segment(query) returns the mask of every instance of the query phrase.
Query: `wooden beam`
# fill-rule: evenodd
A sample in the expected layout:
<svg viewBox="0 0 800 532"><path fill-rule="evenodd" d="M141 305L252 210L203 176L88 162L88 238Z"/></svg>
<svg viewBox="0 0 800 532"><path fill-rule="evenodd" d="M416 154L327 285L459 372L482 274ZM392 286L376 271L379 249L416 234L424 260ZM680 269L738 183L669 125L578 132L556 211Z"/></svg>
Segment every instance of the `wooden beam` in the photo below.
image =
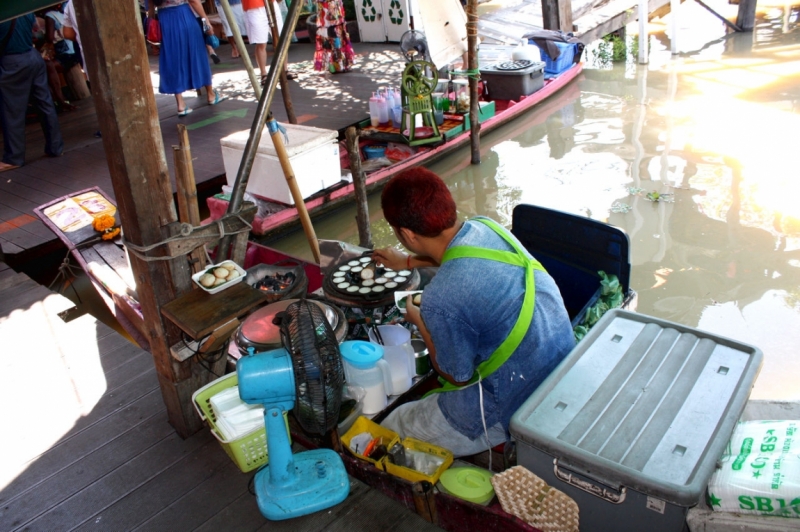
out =
<svg viewBox="0 0 800 532"><path fill-rule="evenodd" d="M480 164L481 160L480 151L480 132L479 113L478 90L478 80L476 76L470 74L469 79L470 106L469 115L471 130L471 164ZM474 72L479 71L477 47L478 23L477 0L469 0L467 6L467 26L468 52L467 56L468 60L467 70Z"/></svg>
<svg viewBox="0 0 800 532"><path fill-rule="evenodd" d="M738 10L736 24L743 31L751 31L754 29L755 21L755 16L757 0L739 0Z"/></svg>
<svg viewBox="0 0 800 532"><path fill-rule="evenodd" d="M279 65L280 71L280 86L288 121L292 124L297 124L296 116L294 112L293 105L290 94L286 61ZM266 10L268 15L271 34L272 35L273 51L276 51L280 35L281 29L277 27L277 20L275 12L274 2L270 0L264 0ZM295 27L289 28L284 24L284 30L290 30L293 35Z"/></svg>
<svg viewBox="0 0 800 532"><path fill-rule="evenodd" d="M579 31L575 34L584 44L588 44L609 34L625 26L638 18L638 9L634 8L619 12L615 8L616 14L607 13L604 9L607 5L596 10L591 16L591 20L587 20L585 24L582 21L581 26L591 28L584 32ZM654 12L660 8L665 7L668 13L669 7L669 0L647 0L647 10L650 14L649 18L651 21L654 17ZM636 5L632 3L632 8Z"/></svg>
<svg viewBox="0 0 800 532"><path fill-rule="evenodd" d="M573 17L571 0L542 0L542 11L543 25L544 29L553 30L560 30L566 33L573 32Z"/></svg>
<svg viewBox="0 0 800 532"><path fill-rule="evenodd" d="M180 221L196 227L200 225L200 219L195 178L187 129L184 124L178 124L179 146L173 146L174 165L176 181L178 210ZM206 268L206 258L205 249L197 246L190 254L190 261L193 274Z"/></svg>
<svg viewBox="0 0 800 532"><path fill-rule="evenodd" d="M109 2L105 0L74 0L95 105L112 182L126 240L138 246L149 246L171 236L177 221L148 61L137 4L133 2ZM171 357L169 348L179 337L177 328L161 319L160 307L190 288L190 271L186 257L165 261L146 261L132 254L130 260L144 317L144 332L151 349L170 423L182 437L187 437L203 427L191 403L191 393L209 379L209 374L191 361L177 363Z"/></svg>
<svg viewBox="0 0 800 532"><path fill-rule="evenodd" d="M350 126L345 130L346 142L346 148L349 156L351 173L353 181L356 203L356 219L359 238L359 246L365 248L373 248L374 244L372 239L368 205L368 197L366 189L366 177L362 169L360 156L359 143L359 131L356 127Z"/></svg>

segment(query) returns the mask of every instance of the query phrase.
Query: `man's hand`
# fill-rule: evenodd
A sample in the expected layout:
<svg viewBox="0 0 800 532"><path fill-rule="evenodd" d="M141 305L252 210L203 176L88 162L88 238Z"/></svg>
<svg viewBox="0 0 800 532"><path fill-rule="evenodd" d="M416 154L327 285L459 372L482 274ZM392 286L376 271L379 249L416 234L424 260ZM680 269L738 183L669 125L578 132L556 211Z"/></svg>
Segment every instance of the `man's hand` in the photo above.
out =
<svg viewBox="0 0 800 532"><path fill-rule="evenodd" d="M426 333L427 331L421 317L420 308L413 303L413 295L406 296L406 310L405 319L410 323L416 326L422 333L424 328Z"/></svg>
<svg viewBox="0 0 800 532"><path fill-rule="evenodd" d="M377 265L387 267L397 271L405 269L408 263L408 256L404 253L392 247L387 247L385 248L377 249L372 254L372 258L376 263Z"/></svg>

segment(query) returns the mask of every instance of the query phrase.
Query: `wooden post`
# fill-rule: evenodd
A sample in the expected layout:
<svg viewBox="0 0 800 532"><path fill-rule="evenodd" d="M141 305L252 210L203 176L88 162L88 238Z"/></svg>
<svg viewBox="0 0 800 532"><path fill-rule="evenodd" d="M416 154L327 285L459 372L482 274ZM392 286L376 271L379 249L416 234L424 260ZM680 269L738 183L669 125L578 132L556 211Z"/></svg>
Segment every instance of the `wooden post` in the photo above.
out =
<svg viewBox="0 0 800 532"><path fill-rule="evenodd" d="M200 225L200 218L197 197L196 185L187 130L185 124L177 124L180 146L172 146L176 179L177 198L179 217L180 221L196 227ZM203 247L198 247L190 253L190 261L193 274L206 268L206 255Z"/></svg>
<svg viewBox="0 0 800 532"><path fill-rule="evenodd" d="M638 53L638 64L647 64L649 61L649 45L648 22L648 0L639 0L638 11L638 22L639 34L638 38L639 42Z"/></svg>
<svg viewBox="0 0 800 532"><path fill-rule="evenodd" d="M757 0L739 0L738 10L736 24L743 31L751 31L754 29L755 21L755 16Z"/></svg>
<svg viewBox="0 0 800 532"><path fill-rule="evenodd" d="M478 78L474 75L470 74L469 78L470 98L470 109L469 113L471 130L471 164L480 164L480 133L479 112L478 89ZM467 69L471 72L478 71L477 42L478 23L477 0L469 0L467 7L467 27L468 49L468 62Z"/></svg>
<svg viewBox="0 0 800 532"><path fill-rule="evenodd" d="M356 203L356 218L359 237L359 246L372 249L374 246L371 233L366 186L366 178L364 172L362 171L359 147L359 134L356 128L352 126L346 129L346 147L350 161L350 166L354 187Z"/></svg>
<svg viewBox="0 0 800 532"><path fill-rule="evenodd" d="M671 51L672 55L678 55L678 40L677 36L678 30L678 16L677 12L680 6L680 0L670 0L670 29L671 27L670 35Z"/></svg>
<svg viewBox="0 0 800 532"><path fill-rule="evenodd" d="M161 241L178 231L177 219L150 74L147 52L136 2L109 2L105 0L76 0L75 4L95 104L111 178L126 240L138 246L148 246ZM190 270L185 255L171 260L146 261L131 253L130 260L144 317L145 331L157 370L162 396L166 405L169 421L181 437L187 437L204 426L193 409L191 397L193 392L208 381L210 375L190 360L179 364L171 358L169 347L179 339L178 328L164 322L159 308L190 288Z"/></svg>
<svg viewBox="0 0 800 532"><path fill-rule="evenodd" d="M542 0L542 9L543 25L544 29L553 30L559 30L568 33L573 31L573 22L571 0Z"/></svg>
<svg viewBox="0 0 800 532"><path fill-rule="evenodd" d="M288 81L286 64L285 62L279 65L280 84L282 97L288 120L292 124L297 124L297 120L294 111L289 89L289 85ZM277 45L281 30L277 28L276 18L274 4L271 0L264 0L265 5L269 19L270 28L272 36L273 47L273 51L277 50ZM292 27L290 33L294 33L294 27ZM284 30L289 29L284 24ZM291 35L287 38L291 39Z"/></svg>

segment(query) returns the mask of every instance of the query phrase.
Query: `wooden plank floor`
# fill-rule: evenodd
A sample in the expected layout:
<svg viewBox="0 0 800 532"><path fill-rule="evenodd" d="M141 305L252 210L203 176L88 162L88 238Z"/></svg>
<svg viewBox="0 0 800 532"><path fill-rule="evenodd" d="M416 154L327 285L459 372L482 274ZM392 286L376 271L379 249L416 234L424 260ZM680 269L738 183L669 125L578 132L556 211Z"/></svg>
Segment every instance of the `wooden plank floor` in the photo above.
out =
<svg viewBox="0 0 800 532"><path fill-rule="evenodd" d="M248 482L254 473L242 474L206 429L183 441L168 423L151 356L87 314L65 324L57 314L72 306L71 302L0 263L0 400L5 407L0 485L0 530L24 530L140 530L144 531L223 530L315 531L320 530L376 530L421 531L438 529L398 503L352 478L350 495L344 502L328 510L290 521L270 522L260 515L254 496L248 492Z"/></svg>
<svg viewBox="0 0 800 532"><path fill-rule="evenodd" d="M32 213L33 208L63 195L95 185L114 196L101 137L96 136L99 128L92 98L74 102L79 110L59 114L59 120L65 142L65 153L56 159L44 156L44 138L38 123L29 124L26 129L26 164L21 168L5 172L0 177L0 243L9 261L15 263L14 256L55 241L55 236ZM358 56L355 68L349 73L335 75L313 71L314 46L308 43L294 43L289 50L289 68L298 74L298 78L290 83L290 93L298 123L337 131L367 117L369 96L378 88L390 84L398 85L404 63L396 45L356 43L354 47ZM227 99L216 106L207 106L205 93L199 97L186 93L186 102L194 110L189 116L178 118L174 96L155 94L158 109L167 164L174 181L171 146L178 144L176 124L182 123L188 126L196 179L199 185L224 175L219 139L233 132L251 128L257 104L241 59L230 59L230 46L224 45L217 51L223 62L218 65L211 64L214 87ZM273 99L272 110L278 121L286 121L286 114L280 90ZM156 92L158 84L158 56L150 56L150 68Z"/></svg>

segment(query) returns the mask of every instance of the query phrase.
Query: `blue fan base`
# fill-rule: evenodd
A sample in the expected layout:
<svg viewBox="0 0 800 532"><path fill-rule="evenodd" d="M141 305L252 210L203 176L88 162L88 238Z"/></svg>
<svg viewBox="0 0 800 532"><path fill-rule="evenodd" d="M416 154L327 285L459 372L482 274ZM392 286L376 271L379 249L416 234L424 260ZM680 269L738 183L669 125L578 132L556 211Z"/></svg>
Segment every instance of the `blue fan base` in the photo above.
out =
<svg viewBox="0 0 800 532"><path fill-rule="evenodd" d="M263 516L270 520L283 520L306 515L335 505L343 501L349 493L350 483L342 461L337 453L329 449L317 449L294 454L293 459L295 472L294 478L284 485L274 485L270 483L270 471L268 467L262 468L255 476L255 485L258 507ZM325 477L319 478L317 462L324 463Z"/></svg>

